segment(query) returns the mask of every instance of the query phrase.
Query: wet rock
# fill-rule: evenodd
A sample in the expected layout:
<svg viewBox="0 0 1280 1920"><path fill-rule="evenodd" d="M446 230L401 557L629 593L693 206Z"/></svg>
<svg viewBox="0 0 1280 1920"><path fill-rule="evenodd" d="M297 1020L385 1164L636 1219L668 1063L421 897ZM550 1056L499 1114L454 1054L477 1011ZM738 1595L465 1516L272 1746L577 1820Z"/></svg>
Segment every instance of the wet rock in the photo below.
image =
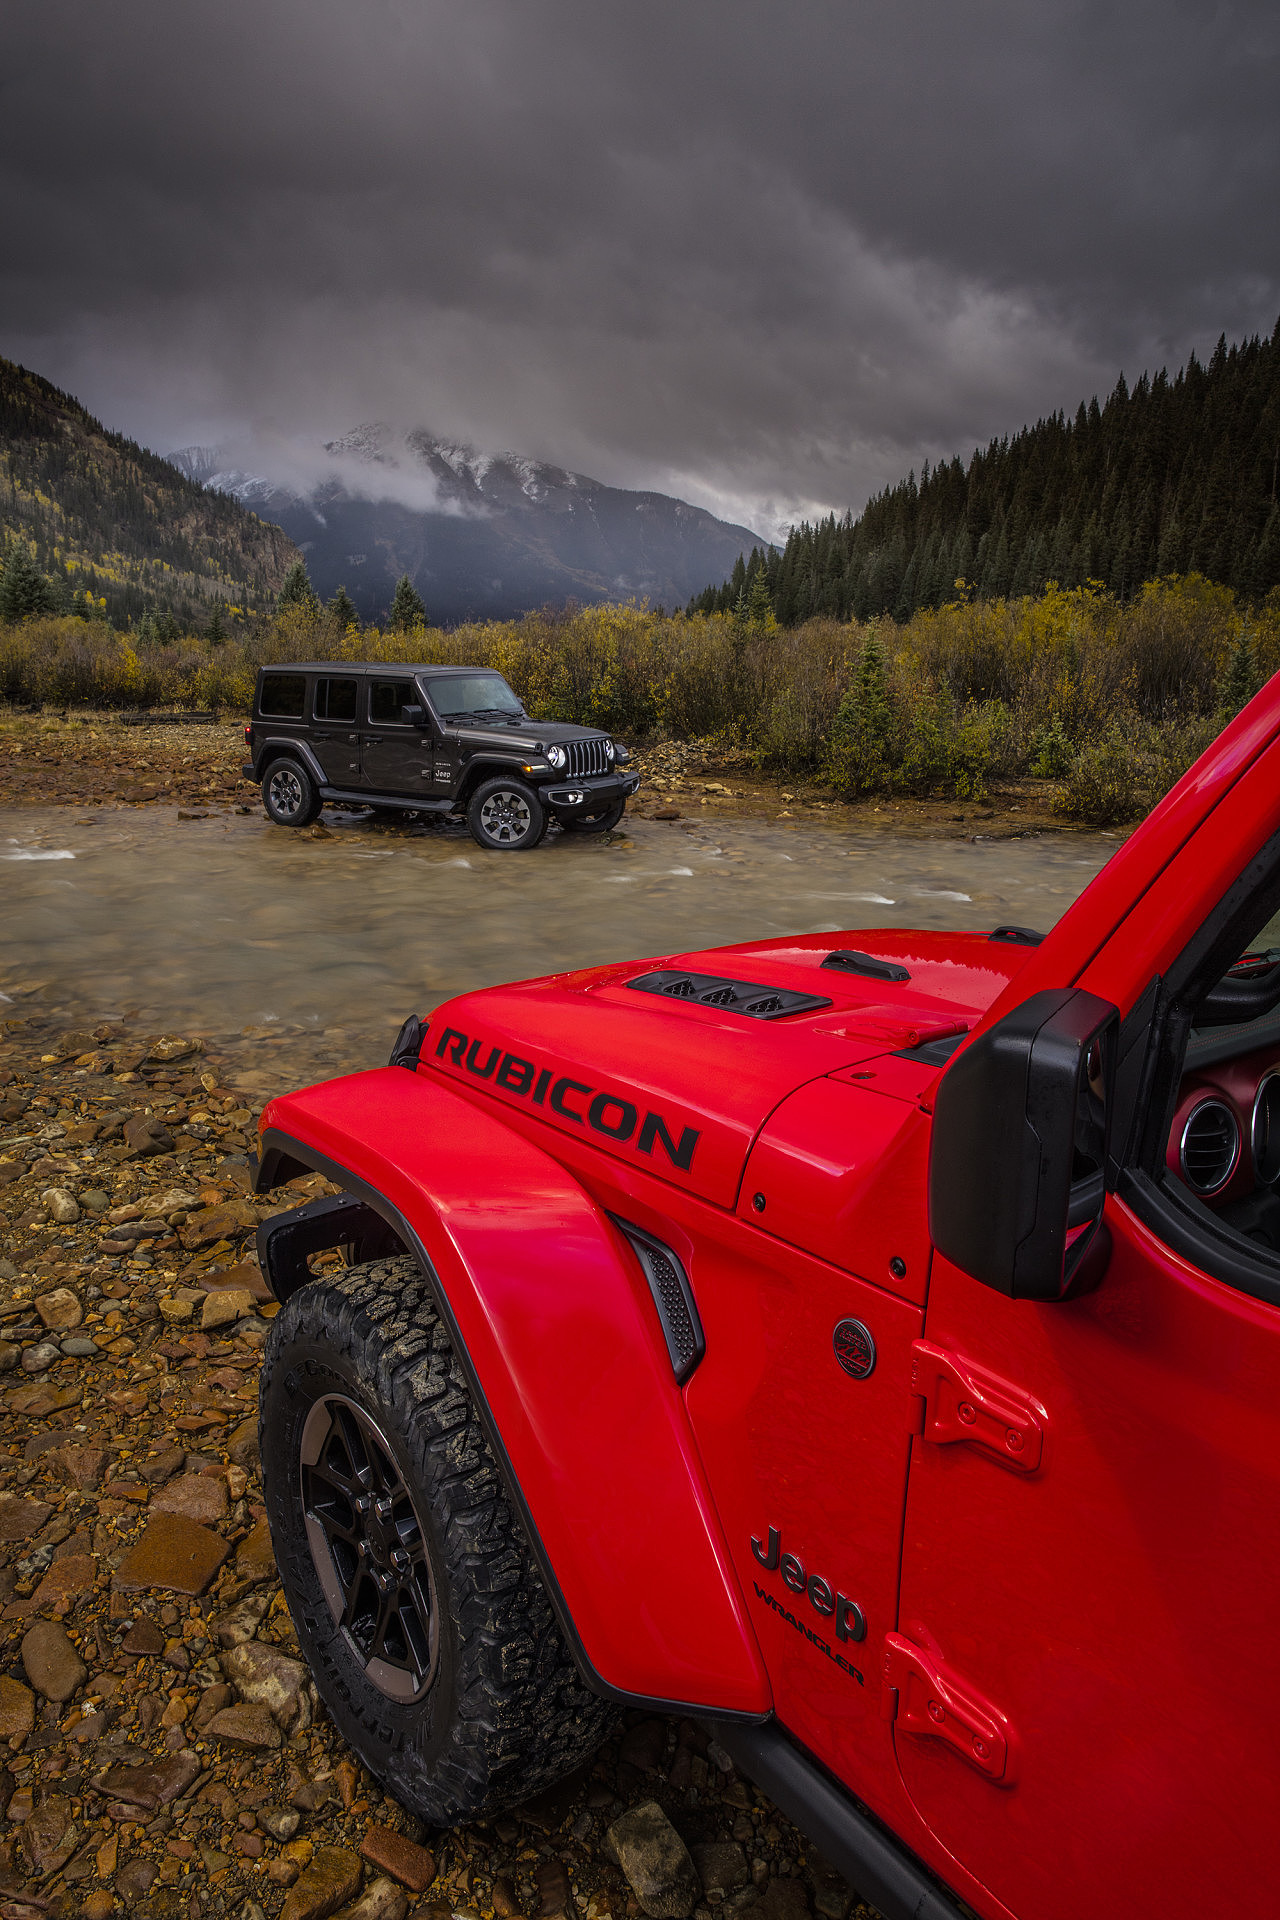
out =
<svg viewBox="0 0 1280 1920"><path fill-rule="evenodd" d="M257 1816L259 1825L272 1837L282 1843L291 1840L296 1833L301 1821L301 1813L294 1808L271 1805L258 1809Z"/></svg>
<svg viewBox="0 0 1280 1920"><path fill-rule="evenodd" d="M7 1372L18 1366L21 1354L21 1349L17 1344L0 1338L0 1373Z"/></svg>
<svg viewBox="0 0 1280 1920"><path fill-rule="evenodd" d="M342 1910L338 1920L403 1920L409 1908L408 1895L390 1879L380 1876L372 1881L357 1900Z"/></svg>
<svg viewBox="0 0 1280 1920"><path fill-rule="evenodd" d="M241 1422L229 1435L227 1441L227 1452L232 1462L246 1469L257 1470L260 1466L257 1419L253 1418Z"/></svg>
<svg viewBox="0 0 1280 1920"><path fill-rule="evenodd" d="M104 1888L93 1890L82 1899L80 1911L83 1920L109 1920L114 1908L114 1897L110 1891Z"/></svg>
<svg viewBox="0 0 1280 1920"><path fill-rule="evenodd" d="M0 1675L0 1739L26 1738L34 1729L35 1715L35 1699L31 1690L16 1679Z"/></svg>
<svg viewBox="0 0 1280 1920"><path fill-rule="evenodd" d="M117 1874L115 1880L115 1892L130 1906L135 1905L149 1893L157 1878L159 1869L155 1861L144 1858L138 1858L128 1862Z"/></svg>
<svg viewBox="0 0 1280 1920"><path fill-rule="evenodd" d="M82 1210L96 1216L104 1214L110 1203L108 1194L98 1189L85 1189L79 1193L79 1203Z"/></svg>
<svg viewBox="0 0 1280 1920"><path fill-rule="evenodd" d="M82 1323L83 1312L80 1300L70 1288L60 1287L36 1298L34 1304L37 1315L43 1327L52 1331L70 1331Z"/></svg>
<svg viewBox="0 0 1280 1920"><path fill-rule="evenodd" d="M109 1766L99 1782L100 1790L118 1802L153 1813L181 1796L200 1772L200 1759L191 1751L180 1751L160 1759L148 1758L137 1764L117 1762Z"/></svg>
<svg viewBox="0 0 1280 1920"><path fill-rule="evenodd" d="M222 1239L232 1239L245 1232L256 1229L258 1217L253 1207L247 1200L235 1199L202 1209L190 1215L186 1223L179 1231L182 1243L189 1251L213 1244Z"/></svg>
<svg viewBox="0 0 1280 1920"><path fill-rule="evenodd" d="M788 1876L771 1878L763 1889L758 1900L751 1907L752 1920L810 1920L810 1909L804 1884L800 1879Z"/></svg>
<svg viewBox="0 0 1280 1920"><path fill-rule="evenodd" d="M193 1731L198 1734L206 1730L215 1716L234 1703L234 1691L230 1685L219 1682L207 1686L202 1693L191 1722Z"/></svg>
<svg viewBox="0 0 1280 1920"><path fill-rule="evenodd" d="M32 1605L37 1609L53 1606L59 1611L65 1611L70 1602L81 1595L93 1592L96 1580L96 1562L91 1554L69 1553L61 1558L55 1558L33 1596Z"/></svg>
<svg viewBox="0 0 1280 1920"><path fill-rule="evenodd" d="M158 1588L193 1596L202 1593L230 1553L229 1543L218 1534L181 1514L167 1513L150 1520L140 1540L129 1550L115 1574L114 1586L123 1591Z"/></svg>
<svg viewBox="0 0 1280 1920"><path fill-rule="evenodd" d="M155 1154L172 1152L174 1144L173 1136L156 1116L148 1114L133 1114L124 1122L123 1137L125 1145L131 1155L138 1157L148 1157Z"/></svg>
<svg viewBox="0 0 1280 1920"><path fill-rule="evenodd" d="M108 1458L105 1450L68 1442L50 1452L48 1459L61 1478L70 1486L84 1490L95 1490L101 1485Z"/></svg>
<svg viewBox="0 0 1280 1920"><path fill-rule="evenodd" d="M253 1751L275 1749L281 1745L280 1729L268 1708L260 1704L242 1703L225 1708L211 1718L206 1731L211 1738L235 1747Z"/></svg>
<svg viewBox="0 0 1280 1920"><path fill-rule="evenodd" d="M101 1351L94 1338L83 1335L74 1335L61 1341L61 1351L64 1357L85 1360L96 1359Z"/></svg>
<svg viewBox="0 0 1280 1920"><path fill-rule="evenodd" d="M67 1863L79 1843L80 1835L73 1819L70 1801L61 1795L52 1795L36 1807L20 1828L20 1845L29 1870L36 1875L43 1876L56 1871Z"/></svg>
<svg viewBox="0 0 1280 1920"><path fill-rule="evenodd" d="M722 1898L748 1884L750 1877L749 1867L742 1847L732 1842L715 1841L691 1846L690 1852L705 1894Z"/></svg>
<svg viewBox="0 0 1280 1920"><path fill-rule="evenodd" d="M28 1630L21 1643L21 1657L30 1685L45 1698L60 1703L66 1701L88 1678L88 1670L63 1627L52 1621L39 1621Z"/></svg>
<svg viewBox="0 0 1280 1920"><path fill-rule="evenodd" d="M75 1197L67 1188L52 1187L43 1191L40 1197L48 1217L57 1224L72 1224L80 1219L80 1209Z"/></svg>
<svg viewBox="0 0 1280 1920"><path fill-rule="evenodd" d="M506 1875L499 1875L493 1882L491 1897L491 1904L497 1920L519 1920L522 1911L511 1880Z"/></svg>
<svg viewBox="0 0 1280 1920"><path fill-rule="evenodd" d="M152 1062L167 1063L187 1058L204 1050L202 1040L174 1035L164 1035L153 1042L146 1057Z"/></svg>
<svg viewBox="0 0 1280 1920"><path fill-rule="evenodd" d="M361 1883L361 1864L358 1855L346 1849L328 1847L319 1849L286 1896L279 1920L326 1920L355 1895Z"/></svg>
<svg viewBox="0 0 1280 1920"><path fill-rule="evenodd" d="M222 1648L236 1647L253 1639L270 1602L266 1594L250 1594L213 1621L213 1635Z"/></svg>
<svg viewBox="0 0 1280 1920"><path fill-rule="evenodd" d="M229 1325L251 1313L254 1308L254 1295L247 1289L218 1289L205 1294L201 1317L201 1328L206 1331Z"/></svg>
<svg viewBox="0 0 1280 1920"><path fill-rule="evenodd" d="M53 1510L49 1503L32 1498L3 1494L0 1498L0 1544L30 1539L43 1527Z"/></svg>
<svg viewBox="0 0 1280 1920"><path fill-rule="evenodd" d="M162 1484L184 1468L186 1459L185 1452L177 1447L162 1450L149 1459L142 1462L137 1469L142 1479L153 1486Z"/></svg>
<svg viewBox="0 0 1280 1920"><path fill-rule="evenodd" d="M275 1577L277 1570L266 1520L259 1522L239 1546L234 1563L237 1578L254 1584Z"/></svg>
<svg viewBox="0 0 1280 1920"><path fill-rule="evenodd" d="M810 1855L809 1875L812 1888L814 1912L823 1920L846 1920L857 1897L856 1893L845 1878L819 1856Z"/></svg>
<svg viewBox="0 0 1280 1920"><path fill-rule="evenodd" d="M60 1348L55 1342L45 1340L24 1350L21 1357L21 1368L28 1373L42 1372L61 1358Z"/></svg>
<svg viewBox="0 0 1280 1920"><path fill-rule="evenodd" d="M361 1848L362 1857L416 1893L423 1893L436 1877L436 1864L433 1854L401 1833L384 1825L374 1825L368 1830Z"/></svg>
<svg viewBox="0 0 1280 1920"><path fill-rule="evenodd" d="M567 1914L575 1910L572 1893L567 1870L563 1861L554 1856L539 1863L536 1873L536 1882L539 1894L539 1914L549 1920L551 1916Z"/></svg>
<svg viewBox="0 0 1280 1920"><path fill-rule="evenodd" d="M307 1668L303 1663L260 1641L250 1640L230 1648L221 1655L221 1664L225 1675L245 1701L266 1707L284 1728L310 1724L310 1703Z"/></svg>
<svg viewBox="0 0 1280 1920"><path fill-rule="evenodd" d="M121 1642L122 1651L133 1656L153 1656L162 1653L165 1642L164 1635L151 1619L144 1615L138 1615Z"/></svg>
<svg viewBox="0 0 1280 1920"><path fill-rule="evenodd" d="M184 1474L173 1478L157 1491L151 1500L149 1510L151 1514L173 1513L183 1515L197 1522L213 1522L226 1518L229 1509L225 1482L219 1477L203 1474Z"/></svg>
<svg viewBox="0 0 1280 1920"><path fill-rule="evenodd" d="M658 1804L650 1801L626 1812L609 1828L609 1836L621 1868L644 1912L655 1920L688 1920L700 1895L698 1876L687 1848Z"/></svg>

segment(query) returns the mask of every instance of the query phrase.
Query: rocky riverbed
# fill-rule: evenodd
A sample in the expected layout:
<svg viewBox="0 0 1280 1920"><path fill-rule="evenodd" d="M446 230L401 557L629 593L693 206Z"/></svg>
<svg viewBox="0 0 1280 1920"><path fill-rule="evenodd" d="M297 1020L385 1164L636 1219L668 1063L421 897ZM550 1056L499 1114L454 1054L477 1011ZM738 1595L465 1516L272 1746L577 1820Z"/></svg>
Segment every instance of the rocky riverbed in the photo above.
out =
<svg viewBox="0 0 1280 1920"><path fill-rule="evenodd" d="M260 1202L250 1197L247 1159L258 1111L233 1058L190 1036L141 1032L129 1020L70 1031L35 999L10 1003L0 1042L0 1817L0 1920L239 1917L243 1920L407 1920L636 1917L848 1920L872 1912L691 1722L632 1715L580 1775L508 1816L464 1830L430 1834L382 1792L337 1739L304 1668L274 1567L261 1499L255 1407L260 1353L274 1311L251 1249L259 1217L329 1188L309 1178Z"/></svg>

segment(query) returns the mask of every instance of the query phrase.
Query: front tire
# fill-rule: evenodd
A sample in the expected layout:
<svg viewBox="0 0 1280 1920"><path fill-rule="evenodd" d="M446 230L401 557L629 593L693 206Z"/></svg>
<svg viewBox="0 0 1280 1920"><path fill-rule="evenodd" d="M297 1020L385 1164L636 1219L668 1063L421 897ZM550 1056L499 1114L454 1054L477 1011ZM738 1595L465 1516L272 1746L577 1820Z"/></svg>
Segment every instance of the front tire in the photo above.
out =
<svg viewBox="0 0 1280 1920"><path fill-rule="evenodd" d="M467 824L473 838L482 848L504 851L527 850L537 846L544 837L549 823L544 807L533 789L516 779L500 776L478 785L467 806Z"/></svg>
<svg viewBox="0 0 1280 1920"><path fill-rule="evenodd" d="M566 819L563 823L567 830L582 834L596 834L611 831L618 826L625 813L626 802L624 798L615 802L602 813L586 817L573 817Z"/></svg>
<svg viewBox="0 0 1280 1920"><path fill-rule="evenodd" d="M415 1260L397 1255L307 1284L290 1298L273 1323L260 1382L260 1436L266 1502L276 1558L301 1646L338 1731L398 1801L433 1825L451 1827L518 1805L573 1770L607 1737L615 1711L586 1688L573 1665L431 1295Z"/></svg>
<svg viewBox="0 0 1280 1920"><path fill-rule="evenodd" d="M309 825L317 818L322 808L322 799L311 776L300 763L289 759L281 759L271 764L264 774L261 789L265 811L272 821L283 826L299 828Z"/></svg>

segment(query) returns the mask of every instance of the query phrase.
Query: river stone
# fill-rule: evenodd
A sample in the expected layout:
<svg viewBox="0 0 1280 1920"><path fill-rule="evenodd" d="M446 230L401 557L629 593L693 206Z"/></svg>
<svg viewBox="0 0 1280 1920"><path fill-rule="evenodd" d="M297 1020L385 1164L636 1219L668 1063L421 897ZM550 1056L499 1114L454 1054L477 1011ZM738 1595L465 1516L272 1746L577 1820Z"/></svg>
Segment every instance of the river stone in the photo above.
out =
<svg viewBox="0 0 1280 1920"><path fill-rule="evenodd" d="M115 1574L114 1586L125 1591L158 1588L193 1596L203 1592L230 1552L229 1543L217 1533L179 1513L163 1513L150 1520L138 1542L129 1550Z"/></svg>
<svg viewBox="0 0 1280 1920"><path fill-rule="evenodd" d="M655 1920L688 1920L702 1892L695 1867L686 1846L658 1804L651 1801L625 1812L609 1829L609 1837L623 1871L644 1912Z"/></svg>
<svg viewBox="0 0 1280 1920"><path fill-rule="evenodd" d="M162 1758L147 1757L141 1764L131 1765L121 1760L110 1766L101 1783L101 1791L117 1801L152 1812L180 1797L201 1771L201 1764L195 1753L185 1749Z"/></svg>
<svg viewBox="0 0 1280 1920"><path fill-rule="evenodd" d="M718 1893L722 1897L747 1885L750 1875L745 1855L741 1846L731 1840L694 1844L689 1850L706 1894Z"/></svg>
<svg viewBox="0 0 1280 1920"><path fill-rule="evenodd" d="M104 1449L80 1445L68 1442L51 1451L48 1457L61 1478L71 1486L86 1491L96 1490L101 1485L108 1457Z"/></svg>
<svg viewBox="0 0 1280 1920"><path fill-rule="evenodd" d="M0 1739L26 1738L34 1730L35 1700L32 1691L16 1679L6 1675L0 1677Z"/></svg>
<svg viewBox="0 0 1280 1920"><path fill-rule="evenodd" d="M0 1543L9 1543L29 1539L42 1528L53 1510L51 1505L41 1500L9 1494L0 1494Z"/></svg>
<svg viewBox="0 0 1280 1920"><path fill-rule="evenodd" d="M206 1331L229 1325L253 1311L255 1299L248 1289L218 1289L205 1295L201 1319L201 1328Z"/></svg>
<svg viewBox="0 0 1280 1920"><path fill-rule="evenodd" d="M36 1692L57 1703L65 1702L88 1679L88 1670L62 1626L52 1621L39 1621L28 1630L21 1643L21 1657L29 1682Z"/></svg>
<svg viewBox="0 0 1280 1920"><path fill-rule="evenodd" d="M82 1209L95 1216L103 1214L110 1204L110 1197L106 1192L98 1189L85 1189L79 1194L79 1203Z"/></svg>
<svg viewBox="0 0 1280 1920"><path fill-rule="evenodd" d="M251 1750L275 1749L281 1746L281 1733L274 1717L266 1706L247 1702L226 1707L212 1717L206 1731L210 1737L236 1747Z"/></svg>
<svg viewBox="0 0 1280 1920"><path fill-rule="evenodd" d="M24 1350L21 1357L21 1368L28 1373L42 1372L62 1357L60 1347L51 1340L44 1340Z"/></svg>
<svg viewBox="0 0 1280 1920"><path fill-rule="evenodd" d="M90 1337L82 1335L73 1335L61 1341L61 1351L64 1357L86 1360L97 1358L100 1352L97 1342Z"/></svg>
<svg viewBox="0 0 1280 1920"><path fill-rule="evenodd" d="M79 1841L79 1834L73 1820L71 1802L64 1796L54 1794L36 1807L20 1828L20 1847L33 1873L44 1876L66 1865Z"/></svg>
<svg viewBox="0 0 1280 1920"><path fill-rule="evenodd" d="M117 1874L115 1880L115 1890L130 1907L144 1898L154 1884L159 1870L156 1862L150 1859L136 1858L127 1863Z"/></svg>
<svg viewBox="0 0 1280 1920"><path fill-rule="evenodd" d="M396 1830L383 1825L374 1825L369 1828L361 1847L362 1857L418 1894L424 1892L436 1877L436 1863L432 1853Z"/></svg>
<svg viewBox="0 0 1280 1920"><path fill-rule="evenodd" d="M244 1700L266 1707L286 1729L301 1719L303 1725L310 1724L309 1699L306 1691L307 1671L305 1664L283 1653L279 1649L255 1640L247 1640L226 1650L221 1656L221 1668Z"/></svg>
<svg viewBox="0 0 1280 1920"><path fill-rule="evenodd" d="M36 1298L34 1304L37 1315L43 1327L48 1330L69 1332L80 1325L83 1317L82 1305L74 1292L64 1287L59 1287Z"/></svg>
<svg viewBox="0 0 1280 1920"><path fill-rule="evenodd" d="M163 1063L176 1061L204 1051L202 1040L169 1034L161 1036L152 1043L147 1058L152 1061Z"/></svg>
<svg viewBox="0 0 1280 1920"><path fill-rule="evenodd" d="M348 1849L326 1847L317 1850L312 1860L289 1891L280 1912L280 1920L326 1920L355 1895L360 1887L362 1872L359 1856Z"/></svg>
<svg viewBox="0 0 1280 1920"><path fill-rule="evenodd" d="M140 1614L136 1617L121 1643L123 1653L136 1656L153 1656L162 1653L165 1643L165 1637L157 1625L148 1616Z"/></svg>
<svg viewBox="0 0 1280 1920"><path fill-rule="evenodd" d="M20 1363L21 1349L16 1343L6 1340L0 1339L0 1373L10 1371Z"/></svg>
<svg viewBox="0 0 1280 1920"><path fill-rule="evenodd" d="M386 1876L377 1876L357 1899L342 1910L337 1920L403 1920L408 1910L409 1900L403 1889Z"/></svg>
<svg viewBox="0 0 1280 1920"><path fill-rule="evenodd" d="M275 1576L277 1571L268 1524L264 1519L258 1522L241 1543L236 1553L235 1572L237 1577L255 1584Z"/></svg>
<svg viewBox="0 0 1280 1920"><path fill-rule="evenodd" d="M96 1579L96 1563L92 1555L71 1553L53 1561L32 1598L32 1606L36 1610L51 1606L65 1612L67 1603L81 1595L93 1591Z"/></svg>
<svg viewBox="0 0 1280 1920"><path fill-rule="evenodd" d="M199 1522L211 1522L224 1519L229 1511L226 1484L222 1478L203 1474L183 1474L170 1480L157 1491L150 1501L149 1512L153 1514L169 1513L180 1514Z"/></svg>
<svg viewBox="0 0 1280 1920"><path fill-rule="evenodd" d="M123 1129L124 1142L131 1155L141 1157L170 1152L174 1146L173 1136L157 1116L146 1114L133 1114L125 1121Z"/></svg>
<svg viewBox="0 0 1280 1920"><path fill-rule="evenodd" d="M73 1224L80 1219L80 1209L74 1195L66 1188L50 1187L41 1194L41 1201L51 1220L58 1224Z"/></svg>
<svg viewBox="0 0 1280 1920"><path fill-rule="evenodd" d="M230 1240L245 1232L256 1228L258 1220L255 1210L247 1200L238 1198L201 1209L191 1214L179 1233L183 1246L190 1250L213 1244L222 1239Z"/></svg>

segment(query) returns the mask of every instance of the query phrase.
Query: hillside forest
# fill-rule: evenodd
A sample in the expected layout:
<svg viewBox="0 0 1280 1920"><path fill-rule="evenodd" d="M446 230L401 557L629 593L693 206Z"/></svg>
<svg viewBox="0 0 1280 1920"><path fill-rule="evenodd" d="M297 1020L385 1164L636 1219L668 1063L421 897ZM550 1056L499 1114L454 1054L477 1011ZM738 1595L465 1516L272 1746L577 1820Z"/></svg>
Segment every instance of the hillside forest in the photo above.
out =
<svg viewBox="0 0 1280 1920"><path fill-rule="evenodd" d="M1061 412L974 452L967 465L959 457L928 467L874 496L860 516L831 517L794 528L783 547L741 556L730 579L693 599L689 611L727 611L741 604L761 571L776 618L785 627L819 616L863 620L890 615L898 622L951 601L961 580L976 598L1015 600L1040 593L1051 580L1072 589L1096 580L1121 603L1132 601L1152 578L1197 573L1257 602L1280 583L1280 321L1272 335L1228 347L1223 336L1206 366L1193 355L1172 379L1164 370L1129 387L1122 375L1105 403L1080 404L1073 418Z"/></svg>

